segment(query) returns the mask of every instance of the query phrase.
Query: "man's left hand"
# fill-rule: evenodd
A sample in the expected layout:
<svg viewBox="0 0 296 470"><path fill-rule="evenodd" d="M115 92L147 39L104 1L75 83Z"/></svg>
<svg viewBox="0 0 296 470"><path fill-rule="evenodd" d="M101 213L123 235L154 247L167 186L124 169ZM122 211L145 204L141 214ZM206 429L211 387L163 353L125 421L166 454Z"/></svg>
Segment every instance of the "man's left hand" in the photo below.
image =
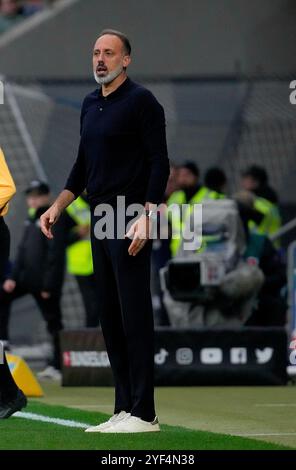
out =
<svg viewBox="0 0 296 470"><path fill-rule="evenodd" d="M149 239L151 231L151 220L145 215L143 215L134 223L124 237L133 239L133 240L129 247L128 252L130 256L136 256L139 252L145 245Z"/></svg>

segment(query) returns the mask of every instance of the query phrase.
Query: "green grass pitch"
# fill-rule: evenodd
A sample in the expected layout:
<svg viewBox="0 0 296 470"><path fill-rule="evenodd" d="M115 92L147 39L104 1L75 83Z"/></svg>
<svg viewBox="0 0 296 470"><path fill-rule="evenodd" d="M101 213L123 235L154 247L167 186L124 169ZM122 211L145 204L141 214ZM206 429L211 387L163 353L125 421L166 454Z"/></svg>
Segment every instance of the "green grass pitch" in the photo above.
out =
<svg viewBox="0 0 296 470"><path fill-rule="evenodd" d="M247 438L191 429L179 426L161 425L162 432L147 434L131 434L117 435L96 433L92 434L86 433L80 428L73 428L52 423L35 421L21 417L11 417L10 419L0 421L0 449L17 450L37 449L74 450L84 449L89 450L172 450L220 450L266 450L270 449L281 450L290 448L283 445ZM24 412L39 415L93 425L105 420L107 416L103 413L87 411L68 407L50 405L31 400Z"/></svg>

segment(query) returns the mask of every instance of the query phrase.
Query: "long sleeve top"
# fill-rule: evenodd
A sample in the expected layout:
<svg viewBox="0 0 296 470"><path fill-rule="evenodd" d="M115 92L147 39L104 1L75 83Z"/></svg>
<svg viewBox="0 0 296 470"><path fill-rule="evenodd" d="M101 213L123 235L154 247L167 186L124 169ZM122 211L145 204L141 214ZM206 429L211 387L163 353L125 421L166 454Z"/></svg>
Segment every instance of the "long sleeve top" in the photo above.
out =
<svg viewBox="0 0 296 470"><path fill-rule="evenodd" d="M0 216L6 215L8 211L8 203L13 196L16 192L16 188L14 182L7 165L2 149L0 147Z"/></svg>
<svg viewBox="0 0 296 470"><path fill-rule="evenodd" d="M86 188L90 205L115 202L117 196L126 196L126 204L149 202L159 204L162 200L169 174L169 161L167 151L164 110L150 91L127 78L115 91L104 97L100 88L86 96L83 103L81 113L81 137L77 158L64 188L69 190L77 197Z"/></svg>

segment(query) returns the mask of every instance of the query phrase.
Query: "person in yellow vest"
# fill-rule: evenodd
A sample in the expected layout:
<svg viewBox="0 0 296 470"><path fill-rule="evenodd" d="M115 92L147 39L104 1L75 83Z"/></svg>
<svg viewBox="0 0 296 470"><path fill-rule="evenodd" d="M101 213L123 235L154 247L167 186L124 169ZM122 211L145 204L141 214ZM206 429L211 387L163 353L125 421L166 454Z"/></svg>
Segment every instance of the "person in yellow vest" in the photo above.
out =
<svg viewBox="0 0 296 470"><path fill-rule="evenodd" d="M70 244L67 248L66 254L67 262L67 271L76 278L82 298L86 315L86 327L95 327L99 326L99 308L97 296L92 257L90 237L90 208L88 203L84 194L83 194L67 207L66 212L68 216L72 219L75 224L71 231Z"/></svg>
<svg viewBox="0 0 296 470"><path fill-rule="evenodd" d="M211 191L209 195L211 199L224 199L226 196L227 182L227 178L225 172L219 167L210 167L206 172L204 178L204 184L207 189Z"/></svg>
<svg viewBox="0 0 296 470"><path fill-rule="evenodd" d="M243 190L252 192L255 196L253 208L262 215L260 222L250 220L249 225L249 229L252 231L263 235L270 236L277 232L281 226L281 218L278 203L278 198L276 193L269 185L269 181L267 172L262 166L252 165L242 173L241 185ZM275 243L275 247L279 247L278 243Z"/></svg>
<svg viewBox="0 0 296 470"><path fill-rule="evenodd" d="M4 220L4 216L7 214L9 202L16 192L16 188L13 180L5 160L3 152L0 147L0 283L2 283L5 278L5 274L7 267L9 257L10 241L10 235L9 230ZM14 413L25 407L27 403L27 399L23 393L17 386L13 379L9 369L3 348L3 342L0 345L0 419L8 418Z"/></svg>
<svg viewBox="0 0 296 470"><path fill-rule="evenodd" d="M220 199L225 197L221 190L226 184L226 177L220 169L214 168L208 171L206 175L208 184L210 183L212 187L208 187L199 183L199 178L200 176L198 166L193 162L189 161L180 166L178 174L178 182L180 189L172 193L167 202L168 208L172 209L175 205L180 206L183 204L189 204L188 208L183 215L183 221L180 215L180 210L172 211L168 211L168 215L173 235L170 244L170 248L172 257L175 257L180 247L182 236L182 231L193 208L194 204L200 204L206 199ZM218 190L218 183L221 193L214 189L214 182Z"/></svg>

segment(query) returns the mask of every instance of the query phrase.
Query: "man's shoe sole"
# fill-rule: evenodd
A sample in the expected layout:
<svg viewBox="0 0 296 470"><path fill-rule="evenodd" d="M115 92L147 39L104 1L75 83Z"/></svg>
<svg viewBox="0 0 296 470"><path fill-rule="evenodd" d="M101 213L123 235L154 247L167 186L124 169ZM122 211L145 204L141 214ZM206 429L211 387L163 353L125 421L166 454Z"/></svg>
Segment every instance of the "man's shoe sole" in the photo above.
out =
<svg viewBox="0 0 296 470"><path fill-rule="evenodd" d="M137 433L158 432L160 432L160 428L159 426L140 430L124 429L116 429L116 424L115 426L109 427L101 431L103 433L113 433L117 434L122 433L132 433L130 434Z"/></svg>

